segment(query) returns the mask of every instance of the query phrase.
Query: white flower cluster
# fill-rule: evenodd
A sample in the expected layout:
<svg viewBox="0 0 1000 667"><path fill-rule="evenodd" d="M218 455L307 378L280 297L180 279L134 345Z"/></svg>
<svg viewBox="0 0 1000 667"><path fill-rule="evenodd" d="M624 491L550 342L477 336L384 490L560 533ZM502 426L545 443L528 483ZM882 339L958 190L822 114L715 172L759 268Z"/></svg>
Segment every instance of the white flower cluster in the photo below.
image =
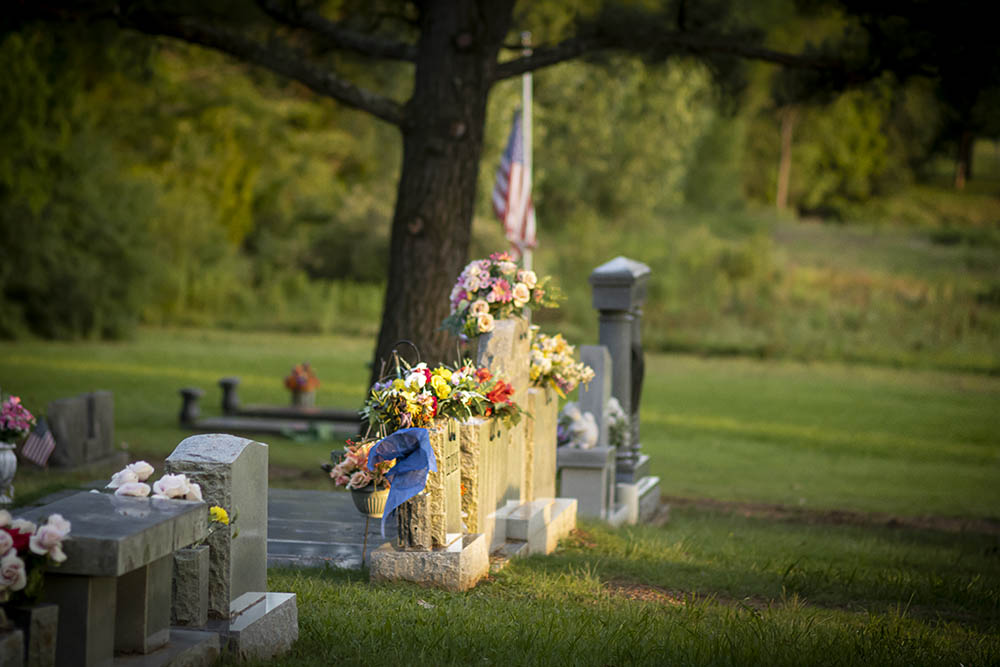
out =
<svg viewBox="0 0 1000 667"><path fill-rule="evenodd" d="M174 499L198 501L203 501L201 489L197 483L191 482L182 474L173 475L169 474L164 475L151 486L145 482L153 475L154 469L148 462L139 461L130 464L120 471L114 474L106 488L115 489L116 496L149 497L152 491L152 498L163 499Z"/></svg>
<svg viewBox="0 0 1000 667"><path fill-rule="evenodd" d="M609 444L617 448L626 448L630 444L631 434L629 419L617 398L612 396L606 403L604 413L605 420L608 425L608 432Z"/></svg>

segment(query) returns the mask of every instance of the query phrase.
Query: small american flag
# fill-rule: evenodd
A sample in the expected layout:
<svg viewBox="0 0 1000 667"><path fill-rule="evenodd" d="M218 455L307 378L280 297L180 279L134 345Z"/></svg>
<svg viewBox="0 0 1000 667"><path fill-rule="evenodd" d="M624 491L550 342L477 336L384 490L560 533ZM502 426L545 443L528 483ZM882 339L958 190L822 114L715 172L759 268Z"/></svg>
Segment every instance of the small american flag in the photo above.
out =
<svg viewBox="0 0 1000 667"><path fill-rule="evenodd" d="M44 419L39 419L36 427L29 435L22 446L21 453L24 458L40 466L45 466L55 447L55 441Z"/></svg>
<svg viewBox="0 0 1000 667"><path fill-rule="evenodd" d="M492 195L493 210L504 225L506 237L520 254L527 248L534 248L536 244L536 228L535 213L531 196L530 183L526 183L524 164L524 142L521 119L521 111L517 110L515 114L512 128L505 151L502 157Z"/></svg>

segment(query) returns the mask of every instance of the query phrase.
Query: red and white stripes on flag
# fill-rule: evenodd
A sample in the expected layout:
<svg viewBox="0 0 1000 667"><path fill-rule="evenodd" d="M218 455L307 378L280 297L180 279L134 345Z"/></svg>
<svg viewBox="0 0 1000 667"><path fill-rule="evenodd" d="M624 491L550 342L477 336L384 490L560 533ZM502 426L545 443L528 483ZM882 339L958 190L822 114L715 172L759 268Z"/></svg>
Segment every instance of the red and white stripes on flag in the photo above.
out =
<svg viewBox="0 0 1000 667"><path fill-rule="evenodd" d="M536 227L535 214L531 193L531 185L524 170L524 140L520 109L514 115L513 126L497 172L497 176L492 196L493 209L504 225L506 237L520 254L526 249L536 247Z"/></svg>
<svg viewBox="0 0 1000 667"><path fill-rule="evenodd" d="M22 447L21 452L22 457L40 466L45 466L48 460L55 448L55 441L44 419L39 419L38 423L34 430L29 434Z"/></svg>

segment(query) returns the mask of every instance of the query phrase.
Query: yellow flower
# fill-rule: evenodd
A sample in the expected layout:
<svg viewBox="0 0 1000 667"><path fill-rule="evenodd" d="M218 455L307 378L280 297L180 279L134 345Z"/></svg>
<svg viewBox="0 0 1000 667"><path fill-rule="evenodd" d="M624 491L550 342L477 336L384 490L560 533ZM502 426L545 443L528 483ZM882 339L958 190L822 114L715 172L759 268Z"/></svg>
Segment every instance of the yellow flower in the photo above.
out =
<svg viewBox="0 0 1000 667"><path fill-rule="evenodd" d="M403 380L398 378L393 381L393 389L398 390L403 390L406 386Z"/></svg>
<svg viewBox="0 0 1000 667"><path fill-rule="evenodd" d="M225 509L220 506L213 506L209 509L211 521L223 524L224 525L229 525L230 521L228 513Z"/></svg>
<svg viewBox="0 0 1000 667"><path fill-rule="evenodd" d="M451 386L446 382L434 387L435 392L439 399L447 399L452 391Z"/></svg>
<svg viewBox="0 0 1000 667"><path fill-rule="evenodd" d="M450 381L452 378L452 371L447 368L442 366L435 369L434 374L441 377L446 381ZM432 379L432 385L433 383L433 377Z"/></svg>

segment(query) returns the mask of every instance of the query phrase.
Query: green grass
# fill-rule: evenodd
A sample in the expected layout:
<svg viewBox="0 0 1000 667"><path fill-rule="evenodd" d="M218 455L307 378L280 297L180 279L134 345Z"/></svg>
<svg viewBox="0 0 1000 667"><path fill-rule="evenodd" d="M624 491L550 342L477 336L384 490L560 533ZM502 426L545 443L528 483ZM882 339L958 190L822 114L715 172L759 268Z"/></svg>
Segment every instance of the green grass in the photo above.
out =
<svg viewBox="0 0 1000 667"><path fill-rule="evenodd" d="M667 525L612 529L590 522L555 555L516 561L469 593L452 593L403 584L369 584L363 572L271 570L270 588L298 593L301 638L291 654L270 664L464 664L588 665L663 664L732 665L991 664L1000 659L998 630L1000 577L996 537L901 529L774 522L719 513L677 511Z"/></svg>

